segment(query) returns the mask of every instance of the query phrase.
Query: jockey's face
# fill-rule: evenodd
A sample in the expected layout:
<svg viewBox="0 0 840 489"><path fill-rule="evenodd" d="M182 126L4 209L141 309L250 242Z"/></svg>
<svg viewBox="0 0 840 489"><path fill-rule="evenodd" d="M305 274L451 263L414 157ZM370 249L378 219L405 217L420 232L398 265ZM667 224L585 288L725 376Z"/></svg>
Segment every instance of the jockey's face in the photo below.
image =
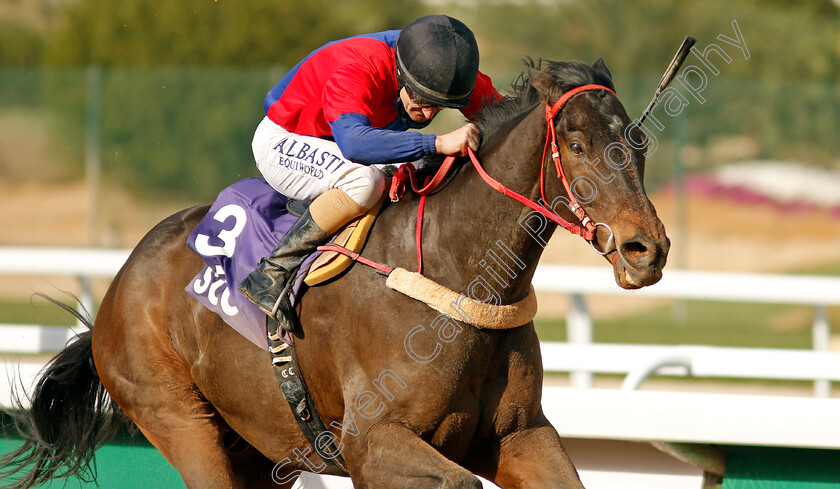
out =
<svg viewBox="0 0 840 489"><path fill-rule="evenodd" d="M400 98L406 112L413 121L421 123L429 121L435 117L444 108L418 98L413 98L412 94L406 86L403 86L400 91Z"/></svg>

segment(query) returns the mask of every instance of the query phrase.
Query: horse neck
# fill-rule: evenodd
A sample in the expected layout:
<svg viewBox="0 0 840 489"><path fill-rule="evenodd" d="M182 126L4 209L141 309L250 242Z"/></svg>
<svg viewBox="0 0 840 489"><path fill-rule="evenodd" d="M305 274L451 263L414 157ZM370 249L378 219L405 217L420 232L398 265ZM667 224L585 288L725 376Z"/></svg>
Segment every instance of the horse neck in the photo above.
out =
<svg viewBox="0 0 840 489"><path fill-rule="evenodd" d="M523 298L529 291L532 276L544 247L518 223L532 211L520 203L502 194L483 181L473 165L468 164L446 189L427 199L425 217L423 246L424 258L424 274L454 290L469 294L469 290L480 285L495 292L503 304L512 303ZM513 129L479 154L478 158L488 173L505 186L533 200L539 199L539 183L540 161L545 134L544 120L539 110L534 110L523 118ZM546 241L554 229L554 224L549 224L539 238Z"/></svg>

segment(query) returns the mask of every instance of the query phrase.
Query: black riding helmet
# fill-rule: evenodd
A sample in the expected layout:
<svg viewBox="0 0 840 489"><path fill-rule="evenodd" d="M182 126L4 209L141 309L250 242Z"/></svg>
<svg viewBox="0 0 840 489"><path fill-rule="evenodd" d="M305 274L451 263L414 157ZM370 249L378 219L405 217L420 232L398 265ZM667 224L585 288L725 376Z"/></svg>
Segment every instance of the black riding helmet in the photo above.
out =
<svg viewBox="0 0 840 489"><path fill-rule="evenodd" d="M417 19L403 29L397 39L396 50L397 73L399 77L417 97L440 106L455 108L462 108L468 105L469 97L474 87L478 71L479 59L478 47L472 32L467 26L458 20L444 15L429 15Z"/></svg>

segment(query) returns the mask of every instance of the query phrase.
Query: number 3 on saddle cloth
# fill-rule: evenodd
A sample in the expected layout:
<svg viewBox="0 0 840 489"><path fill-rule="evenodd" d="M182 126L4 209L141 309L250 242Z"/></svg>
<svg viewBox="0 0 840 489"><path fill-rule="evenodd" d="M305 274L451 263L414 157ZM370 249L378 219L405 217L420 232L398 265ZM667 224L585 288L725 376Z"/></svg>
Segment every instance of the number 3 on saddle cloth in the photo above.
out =
<svg viewBox="0 0 840 489"><path fill-rule="evenodd" d="M289 198L278 193L262 178L249 178L236 183L222 190L206 215L188 237L188 246L205 261L205 266L184 289L206 307L218 315L235 330L259 347L267 350L269 346L266 335L266 316L259 308L238 292L237 285L254 269L262 258L268 255L299 217L287 209ZM288 298L293 308L301 296L304 283L314 285L335 275L348 266L352 260L336 253L315 251L301 266ZM360 219L353 222L333 240L349 248L360 247L382 203ZM282 341L292 344L292 333L280 331Z"/></svg>

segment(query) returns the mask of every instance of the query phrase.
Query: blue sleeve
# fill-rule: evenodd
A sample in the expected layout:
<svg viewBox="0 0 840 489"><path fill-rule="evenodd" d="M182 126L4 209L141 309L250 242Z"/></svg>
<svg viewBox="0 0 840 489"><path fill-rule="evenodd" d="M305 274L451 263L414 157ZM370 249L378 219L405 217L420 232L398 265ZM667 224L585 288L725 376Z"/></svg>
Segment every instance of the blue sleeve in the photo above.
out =
<svg viewBox="0 0 840 489"><path fill-rule="evenodd" d="M351 161L364 164L375 164L414 161L426 155L435 153L435 135L416 132L399 131L372 127L368 118L358 113L346 113L339 116L337 120L332 123L332 134L344 157Z"/></svg>

